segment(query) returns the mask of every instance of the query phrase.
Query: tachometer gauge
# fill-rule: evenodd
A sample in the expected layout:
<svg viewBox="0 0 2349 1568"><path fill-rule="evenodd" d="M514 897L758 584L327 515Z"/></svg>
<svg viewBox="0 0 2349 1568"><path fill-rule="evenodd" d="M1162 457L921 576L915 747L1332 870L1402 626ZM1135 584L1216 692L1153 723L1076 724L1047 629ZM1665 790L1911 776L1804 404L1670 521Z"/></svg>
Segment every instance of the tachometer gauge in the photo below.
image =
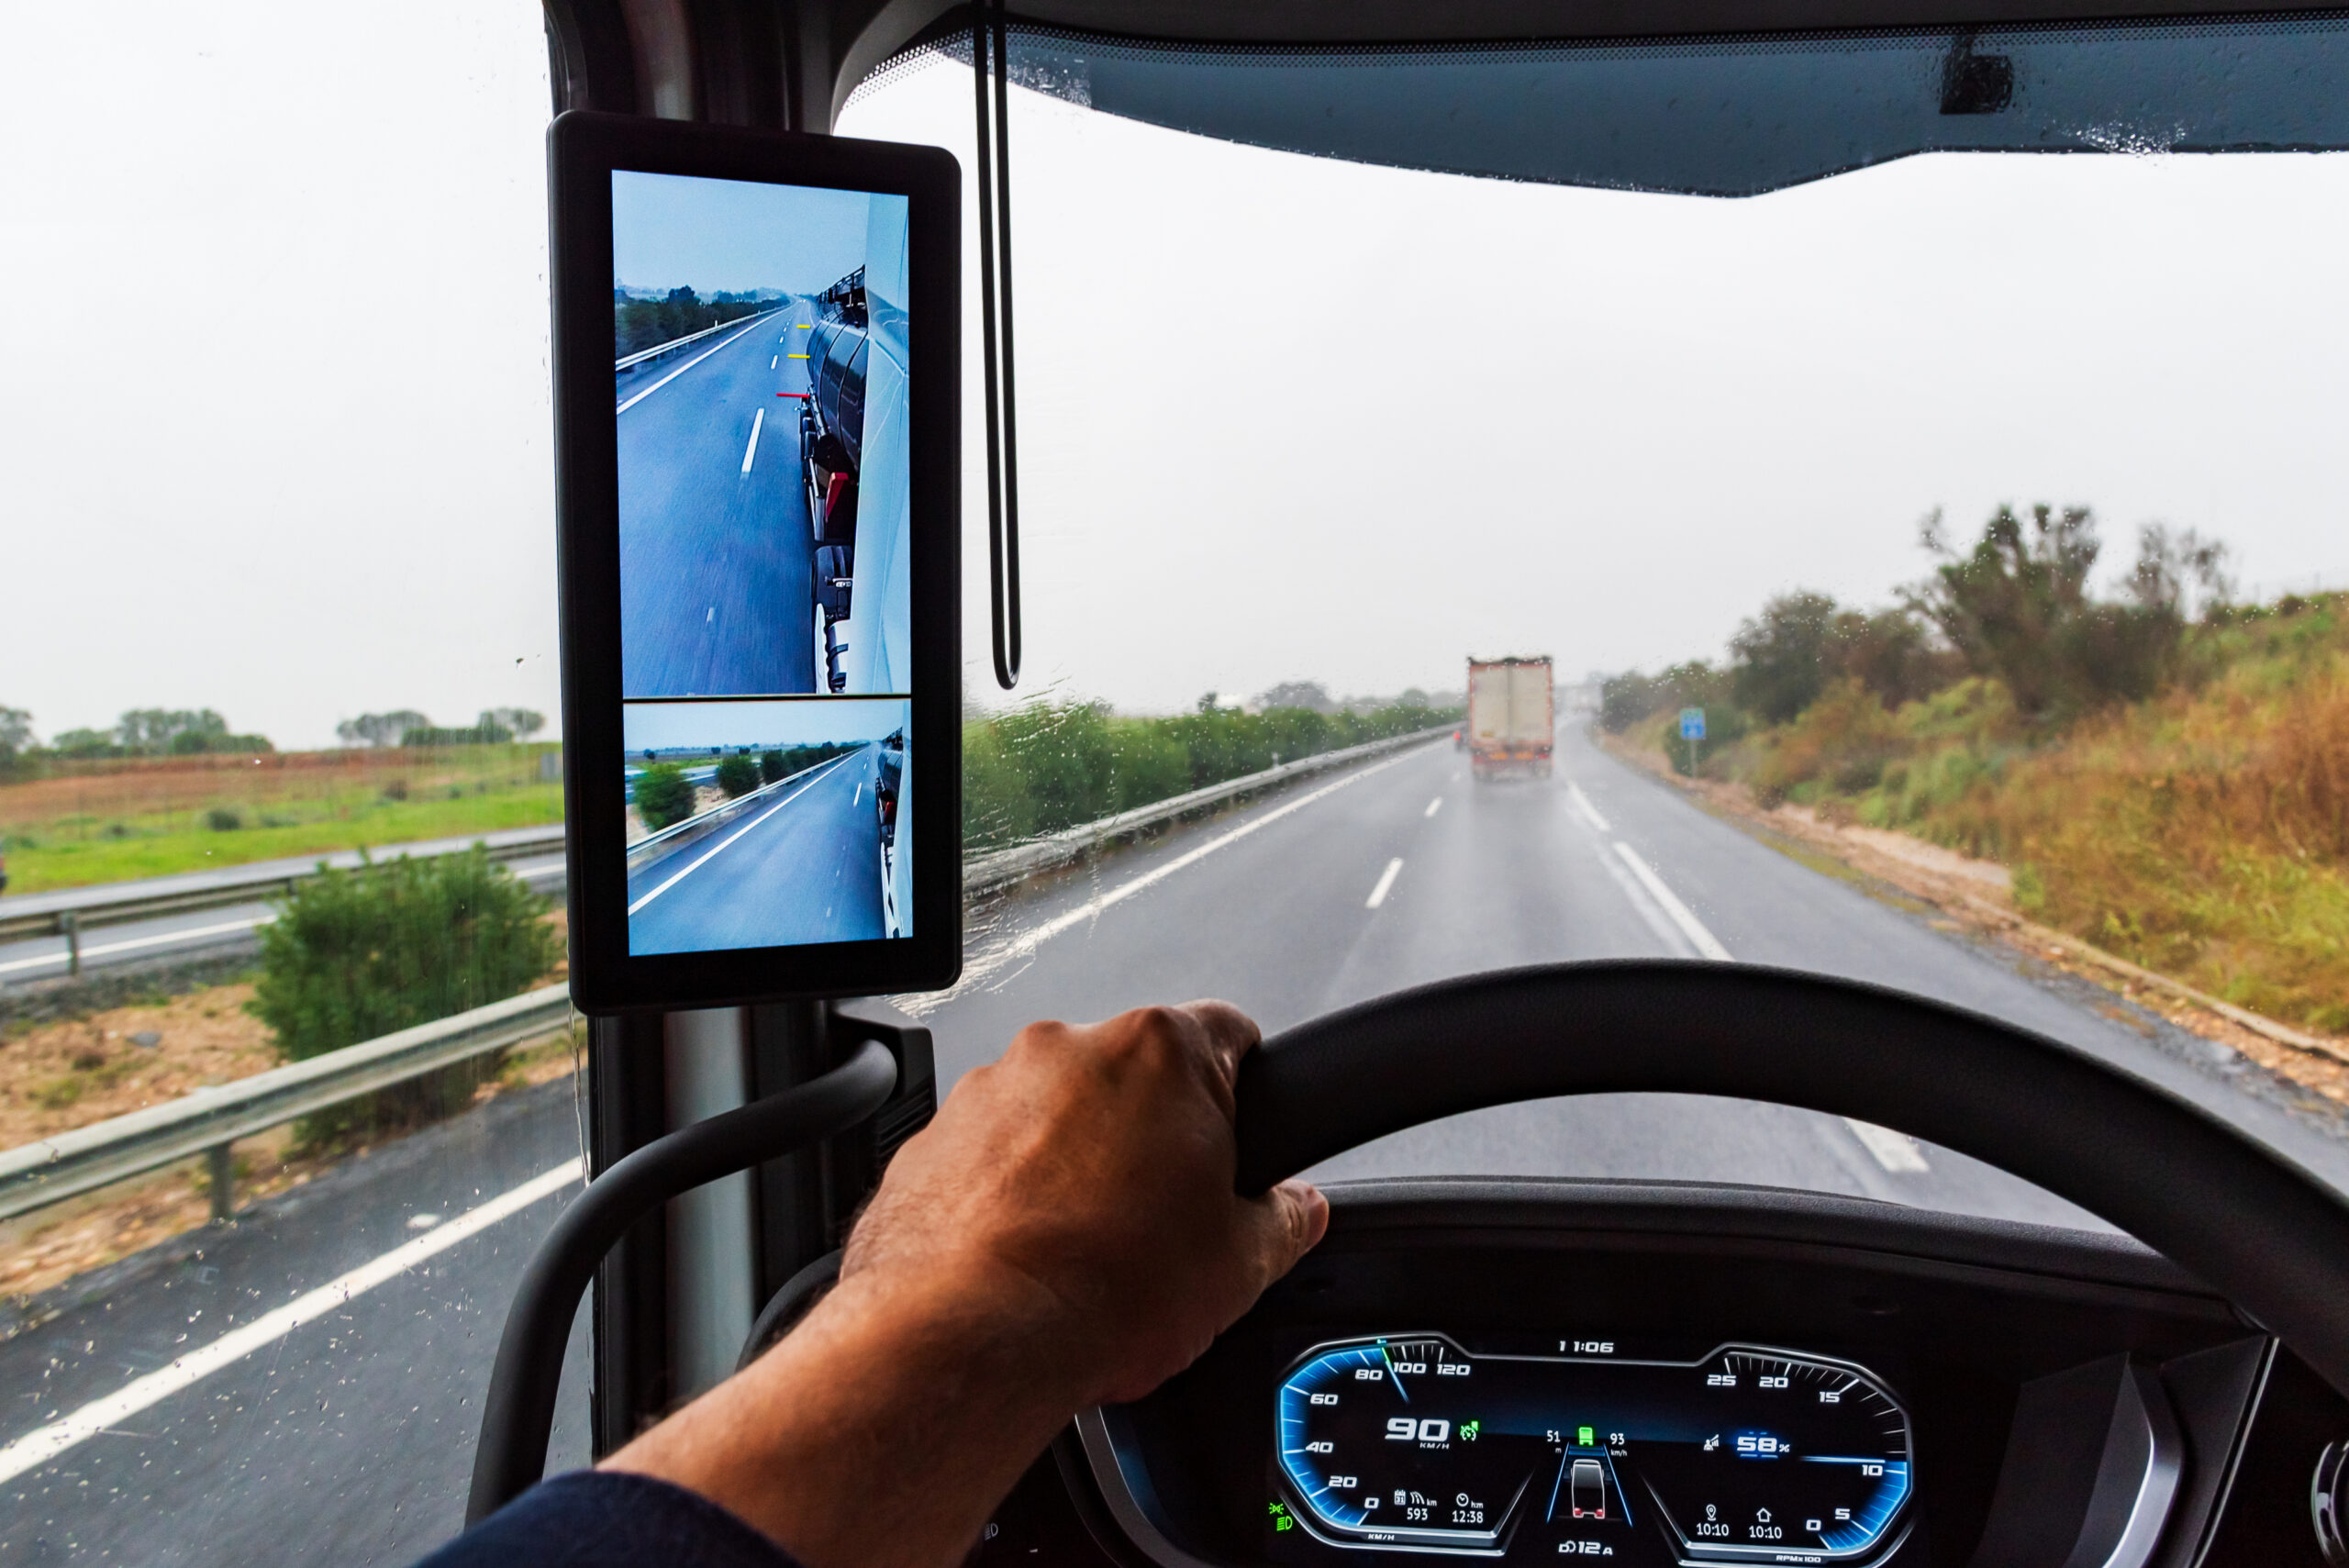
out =
<svg viewBox="0 0 2349 1568"><path fill-rule="evenodd" d="M1314 1347L1282 1379L1276 1397L1276 1450L1302 1525L1322 1540L1351 1546L1496 1555L1527 1532L1542 1537L1541 1552L1701 1562L1872 1562L1904 1536L1914 1482L1909 1416L1879 1378L1852 1362L1796 1351L1731 1344L1697 1362L1639 1361L1602 1355L1472 1355L1441 1334L1368 1338Z"/></svg>
<svg viewBox="0 0 2349 1568"><path fill-rule="evenodd" d="M1641 1440L1636 1460L1642 1481L1689 1556L1724 1561L1781 1561L1790 1550L1837 1562L1873 1555L1904 1511L1912 1487L1909 1425L1906 1412L1869 1373L1848 1363L1767 1350L1731 1347L1691 1371L1704 1387L1687 1389L1685 1407L1706 1430L1698 1438L1682 1429L1667 1439Z"/></svg>

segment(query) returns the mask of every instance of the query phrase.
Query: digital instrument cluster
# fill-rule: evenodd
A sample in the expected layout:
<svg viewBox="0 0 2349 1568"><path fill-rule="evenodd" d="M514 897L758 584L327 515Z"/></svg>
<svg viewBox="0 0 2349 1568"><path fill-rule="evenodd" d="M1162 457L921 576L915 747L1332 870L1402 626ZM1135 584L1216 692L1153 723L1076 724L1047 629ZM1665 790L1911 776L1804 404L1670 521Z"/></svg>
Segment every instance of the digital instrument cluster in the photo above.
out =
<svg viewBox="0 0 2349 1568"><path fill-rule="evenodd" d="M1873 1563L1898 1549L1909 1529L1916 1484L1909 1413L1886 1383L1865 1366L1806 1351L1731 1342L1692 1361L1634 1359L1608 1341L1562 1341L1553 1354L1471 1352L1442 1333L1358 1338L1316 1345L1292 1364L1275 1391L1275 1451L1283 1495L1272 1507L1275 1531L1297 1530L1330 1545L1357 1549L1515 1557L1608 1556L1621 1562Z"/></svg>

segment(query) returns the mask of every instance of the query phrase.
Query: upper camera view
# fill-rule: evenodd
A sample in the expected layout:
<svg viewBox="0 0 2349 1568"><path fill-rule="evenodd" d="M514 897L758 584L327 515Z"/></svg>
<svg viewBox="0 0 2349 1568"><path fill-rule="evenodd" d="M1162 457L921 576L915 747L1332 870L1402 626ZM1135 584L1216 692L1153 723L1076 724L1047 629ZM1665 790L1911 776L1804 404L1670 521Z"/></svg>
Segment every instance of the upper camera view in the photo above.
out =
<svg viewBox="0 0 2349 1568"><path fill-rule="evenodd" d="M623 692L631 697L900 694L909 688L907 201L902 196L618 171L613 174L613 272Z"/></svg>

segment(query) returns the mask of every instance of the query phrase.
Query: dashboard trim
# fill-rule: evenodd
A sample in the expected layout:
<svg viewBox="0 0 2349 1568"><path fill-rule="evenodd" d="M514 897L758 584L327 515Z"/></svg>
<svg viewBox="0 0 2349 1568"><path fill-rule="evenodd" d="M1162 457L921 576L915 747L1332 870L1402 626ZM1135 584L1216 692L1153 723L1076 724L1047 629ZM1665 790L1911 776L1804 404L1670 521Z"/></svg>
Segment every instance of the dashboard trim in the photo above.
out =
<svg viewBox="0 0 2349 1568"><path fill-rule="evenodd" d="M2091 1309L2154 1310L2185 1322L2241 1328L2264 1339L2255 1382L2262 1385L2276 1343L2238 1307L2160 1255L2120 1233L2083 1231L1914 1209L1874 1200L1712 1184L1536 1179L1441 1178L1329 1183L1333 1224L1323 1244L1264 1298L1278 1317L1315 1310L1308 1304L1366 1256L1427 1247L1671 1254L1689 1251L1855 1266L1918 1280L1971 1282ZM1079 1462L1096 1502L1085 1513L1105 1551L1141 1568L1227 1568L1178 1544L1169 1533L1181 1520L1163 1514L1144 1408L1091 1408L1076 1418L1063 1462L1074 1488ZM2199 1561L2217 1528L2257 1402L2255 1394L2216 1453L2219 1473L2194 1486L2193 1506L2169 1518L2185 1529L2143 1543L2164 1568L2184 1568ZM1291 1499L1297 1528L1317 1544L1339 1550L1490 1558L1508 1552L1506 1540L1491 1547L1411 1541L1367 1542L1331 1536ZM1912 1516L1867 1561L1897 1557L1919 1527ZM1723 1343L1763 1344L1736 1335Z"/></svg>
<svg viewBox="0 0 2349 1568"><path fill-rule="evenodd" d="M2265 1329L2200 1279L2129 1236L1920 1209L1877 1200L1794 1190L1708 1183L1542 1178L1440 1177L1330 1182L1322 1186L1333 1209L1330 1233L1290 1278L1309 1275L1315 1259L1368 1247L1386 1248L1399 1232L1438 1231L1458 1244L1582 1248L1603 1237L1612 1248L1676 1250L1689 1239L1767 1250L1780 1256L1865 1254L1885 1266L1932 1276L2028 1279L2174 1307L2193 1297L2246 1328Z"/></svg>
<svg viewBox="0 0 2349 1568"><path fill-rule="evenodd" d="M1163 1533L1140 1503L1124 1472L1123 1462L1109 1434L1104 1409L1096 1406L1079 1414L1074 1422L1080 1444L1094 1483L1116 1524L1145 1556L1163 1568L1220 1568L1185 1551Z"/></svg>

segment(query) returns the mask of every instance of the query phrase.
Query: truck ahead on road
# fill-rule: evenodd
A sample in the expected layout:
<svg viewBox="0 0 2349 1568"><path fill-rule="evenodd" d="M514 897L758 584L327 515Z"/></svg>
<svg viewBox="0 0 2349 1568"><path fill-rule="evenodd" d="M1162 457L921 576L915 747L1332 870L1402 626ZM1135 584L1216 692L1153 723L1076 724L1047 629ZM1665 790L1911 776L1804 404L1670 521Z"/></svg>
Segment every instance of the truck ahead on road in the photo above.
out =
<svg viewBox="0 0 2349 1568"><path fill-rule="evenodd" d="M1554 726L1552 660L1547 656L1511 656L1487 660L1471 658L1468 662L1466 737L1474 778L1481 784L1508 772L1545 778L1552 774Z"/></svg>

